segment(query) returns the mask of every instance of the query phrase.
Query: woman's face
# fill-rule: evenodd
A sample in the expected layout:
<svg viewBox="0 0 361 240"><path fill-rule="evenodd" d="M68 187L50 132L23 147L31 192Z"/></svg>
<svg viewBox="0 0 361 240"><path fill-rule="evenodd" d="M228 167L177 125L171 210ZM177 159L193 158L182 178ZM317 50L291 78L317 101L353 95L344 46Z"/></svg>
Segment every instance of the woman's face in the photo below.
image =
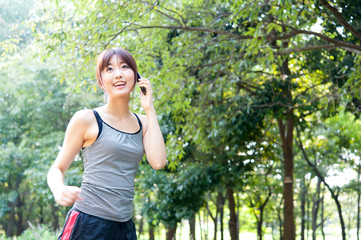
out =
<svg viewBox="0 0 361 240"><path fill-rule="evenodd" d="M110 59L108 66L105 67L102 72L102 84L103 89L107 94L110 97L125 96L130 94L134 87L134 71L124 62L120 58L119 60L115 54Z"/></svg>

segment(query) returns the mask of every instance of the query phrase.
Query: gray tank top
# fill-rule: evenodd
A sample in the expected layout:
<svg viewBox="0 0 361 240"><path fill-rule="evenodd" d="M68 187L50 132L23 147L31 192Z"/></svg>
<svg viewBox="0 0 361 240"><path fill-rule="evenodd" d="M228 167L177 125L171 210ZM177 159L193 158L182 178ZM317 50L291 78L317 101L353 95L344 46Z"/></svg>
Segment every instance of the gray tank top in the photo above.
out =
<svg viewBox="0 0 361 240"><path fill-rule="evenodd" d="M97 138L93 144L81 150L84 160L84 170L80 196L84 200L77 200L74 205L75 208L85 213L106 219L121 222L128 221L132 216L133 212L134 182L138 169L139 164L144 154L142 130L142 124L135 112L134 114L138 120L141 129L134 133L128 133L117 130L102 120L97 112L93 110L95 116L97 120L99 131Z"/></svg>

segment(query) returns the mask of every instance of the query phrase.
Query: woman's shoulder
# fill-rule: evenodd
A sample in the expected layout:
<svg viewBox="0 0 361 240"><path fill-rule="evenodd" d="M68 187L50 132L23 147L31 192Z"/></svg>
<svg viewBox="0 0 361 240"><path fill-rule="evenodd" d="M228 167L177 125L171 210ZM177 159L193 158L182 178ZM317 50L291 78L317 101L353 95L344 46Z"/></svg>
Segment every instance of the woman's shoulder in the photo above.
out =
<svg viewBox="0 0 361 240"><path fill-rule="evenodd" d="M145 123L146 124L147 123L147 119L146 115L138 113L135 113L139 118L141 120L142 124Z"/></svg>
<svg viewBox="0 0 361 240"><path fill-rule="evenodd" d="M143 128L143 135L145 134L147 129L148 123L148 121L146 115L144 115L139 113L135 113L139 118L142 124Z"/></svg>
<svg viewBox="0 0 361 240"><path fill-rule="evenodd" d="M76 123L84 125L85 124L89 124L93 122L94 122L95 118L94 115L93 110L89 109L83 109L81 110L77 110L79 111L75 112L72 118L72 121L76 122Z"/></svg>

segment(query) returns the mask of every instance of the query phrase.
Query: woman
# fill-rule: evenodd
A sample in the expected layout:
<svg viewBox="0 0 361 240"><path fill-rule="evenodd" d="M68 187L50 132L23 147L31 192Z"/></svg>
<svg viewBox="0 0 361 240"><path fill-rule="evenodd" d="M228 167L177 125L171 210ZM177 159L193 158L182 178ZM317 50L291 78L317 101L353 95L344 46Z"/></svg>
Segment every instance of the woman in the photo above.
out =
<svg viewBox="0 0 361 240"><path fill-rule="evenodd" d="M98 84L107 96L107 104L92 110L81 110L75 113L68 125L62 147L48 174L47 180L56 202L63 206L73 206L66 218L63 230L58 239L123 239L132 240L137 238L134 225L132 220L134 188L134 179L138 170L138 166L145 152L149 164L155 169L162 169L166 163L166 153L164 141L159 126L153 103L152 89L149 80L143 78L139 79L138 85L146 90L145 94L140 90L140 102L146 115L132 113L129 109L130 94L137 83L137 68L135 60L126 50L117 48L105 50L98 56L96 75ZM80 150L84 158L84 168L83 179L81 187L64 185L64 176L67 170Z"/></svg>

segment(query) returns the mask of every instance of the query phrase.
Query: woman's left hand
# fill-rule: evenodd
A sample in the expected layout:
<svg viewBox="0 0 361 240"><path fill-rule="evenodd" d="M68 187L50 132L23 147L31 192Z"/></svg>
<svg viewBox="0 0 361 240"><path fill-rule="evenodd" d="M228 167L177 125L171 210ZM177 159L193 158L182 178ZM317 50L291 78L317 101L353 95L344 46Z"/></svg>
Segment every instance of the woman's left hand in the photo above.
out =
<svg viewBox="0 0 361 240"><path fill-rule="evenodd" d="M146 113L154 108L153 103L153 97L152 93L153 93L151 86L151 84L149 80L145 78L140 78L138 83L139 87L144 87L146 90L146 95L144 95L140 88L139 92L140 90L140 101L141 105Z"/></svg>

